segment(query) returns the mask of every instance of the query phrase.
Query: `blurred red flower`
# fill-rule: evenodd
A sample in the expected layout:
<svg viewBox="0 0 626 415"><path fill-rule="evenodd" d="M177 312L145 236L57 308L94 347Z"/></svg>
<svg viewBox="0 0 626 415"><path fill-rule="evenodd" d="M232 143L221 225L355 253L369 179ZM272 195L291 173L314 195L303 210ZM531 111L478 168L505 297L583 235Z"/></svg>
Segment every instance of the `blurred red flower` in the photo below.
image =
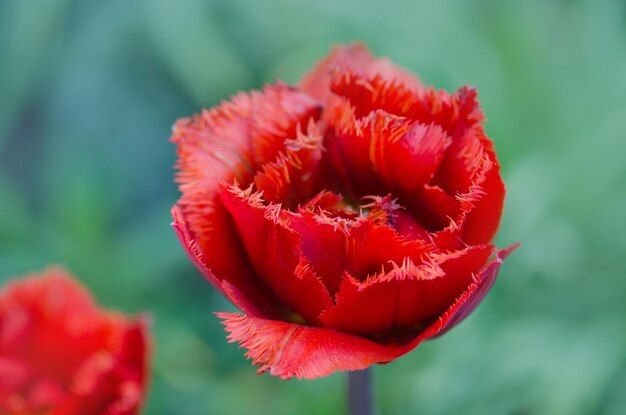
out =
<svg viewBox="0 0 626 415"><path fill-rule="evenodd" d="M28 276L10 283L0 292L0 415L130 415L139 413L145 391L146 359L146 329L142 319L130 320L121 315L107 312L98 308L87 291L65 271L57 268L50 268L42 273Z"/></svg>
<svg viewBox="0 0 626 415"><path fill-rule="evenodd" d="M502 261L515 246L497 251L491 242L500 221L505 191L493 145L483 130L483 117L474 88L464 87L451 94L424 86L417 78L383 59L373 59L363 45L337 48L294 88L278 82L259 92L241 93L217 107L176 122L171 140L178 145L178 179L182 196L173 210L174 226L190 258L209 281L246 314L220 313L231 339L248 349L247 356L262 369L280 377L316 378L338 370L356 370L395 359L428 338L440 335L459 322L476 307L493 284Z"/></svg>

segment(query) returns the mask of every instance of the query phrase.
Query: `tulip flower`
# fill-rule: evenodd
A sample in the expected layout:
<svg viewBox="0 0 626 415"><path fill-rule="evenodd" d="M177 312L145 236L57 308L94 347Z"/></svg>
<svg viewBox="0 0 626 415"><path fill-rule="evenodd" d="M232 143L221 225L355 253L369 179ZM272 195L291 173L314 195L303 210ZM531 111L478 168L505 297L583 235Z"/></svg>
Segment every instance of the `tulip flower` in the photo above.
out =
<svg viewBox="0 0 626 415"><path fill-rule="evenodd" d="M172 210L173 225L188 256L205 278L242 313L218 313L231 341L240 343L253 363L276 377L313 379L338 371L357 371L378 363L388 363L418 346L422 341L444 334L472 312L489 291L506 256L516 247L497 249L492 242L501 219L505 190L493 144L484 131L484 118L475 89L465 86L452 93L425 86L419 79L385 59L375 59L363 45L339 46L294 87L278 81L259 91L237 94L230 101L174 123L172 138L178 150L177 177L182 195Z"/></svg>

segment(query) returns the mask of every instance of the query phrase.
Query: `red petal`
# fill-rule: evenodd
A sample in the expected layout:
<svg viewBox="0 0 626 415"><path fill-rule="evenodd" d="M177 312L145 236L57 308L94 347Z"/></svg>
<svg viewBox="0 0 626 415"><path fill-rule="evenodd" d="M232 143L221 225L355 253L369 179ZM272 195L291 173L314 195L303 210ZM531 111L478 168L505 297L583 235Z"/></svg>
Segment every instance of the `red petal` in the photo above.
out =
<svg viewBox="0 0 626 415"><path fill-rule="evenodd" d="M434 124L439 126L448 134L452 136L460 136L468 129L482 122L484 118L479 106L475 89L465 86L452 94L442 90L436 90L432 87L415 89L396 80L390 80L378 75L366 75L353 72L349 70L342 70L335 73L332 80L331 87L333 92L347 100L353 108L356 119L362 118L375 111L380 110L393 115L404 117L423 124ZM327 100L331 105L334 100Z"/></svg>
<svg viewBox="0 0 626 415"><path fill-rule="evenodd" d="M417 239L432 242L432 238L423 224L419 222L411 215L402 211L398 211L393 219L393 226L401 236L408 240L412 240Z"/></svg>
<svg viewBox="0 0 626 415"><path fill-rule="evenodd" d="M460 202L455 198L450 196L442 189L436 186L427 185L417 189L408 197L404 201L407 209L422 225L430 231L439 231L450 225L460 214Z"/></svg>
<svg viewBox="0 0 626 415"><path fill-rule="evenodd" d="M291 225L294 230L301 236L301 244L300 249L302 254L312 266L318 276L319 276L330 295L334 295L340 284L344 264L342 255L339 254L344 251L344 237L341 231L335 222L329 221L325 223L321 221L321 217L310 212L303 212L298 216L294 215ZM328 254L332 252L332 256Z"/></svg>
<svg viewBox="0 0 626 415"><path fill-rule="evenodd" d="M447 228L437 233L434 240L441 249L454 249L461 240L466 244L480 244L490 242L495 234L499 224L504 203L505 189L500 174L500 168L495 157L491 141L481 133L475 140L481 139L478 148L479 155L471 158L477 157L472 167L466 170L462 169L457 172L460 184L467 180L468 185L461 185L468 191L456 195L455 199L458 209L454 215L450 215L450 223ZM479 132L483 129L479 127Z"/></svg>
<svg viewBox="0 0 626 415"><path fill-rule="evenodd" d="M60 268L49 268L40 275L27 276L24 280L11 282L0 295L0 355L7 355L27 362L33 367L55 378L62 384L68 383L76 369L86 357L98 349L115 343L123 322L100 311L96 306L88 291L72 279L67 271ZM67 354L68 344L72 346L71 353ZM45 352L41 349L45 344ZM64 360L57 357L65 356Z"/></svg>
<svg viewBox="0 0 626 415"><path fill-rule="evenodd" d="M12 381L21 383L11 393L24 399L23 413L37 413L49 411L51 415L74 415L90 413L97 414L128 415L137 414L144 394L148 354L145 343L145 330L143 321L128 321L121 315L106 312L97 307L86 290L63 269L50 268L39 275L28 276L24 279L10 283L0 295L0 356L8 356L9 361L25 363L11 369L15 372L16 368L26 371L13 373L19 377ZM122 391L127 384L134 384L134 391L132 396ZM125 409L115 412L107 411L122 404ZM7 385L0 375L0 389ZM0 413L3 407L6 402L0 401ZM6 390L0 390L0 395L5 396ZM98 408L93 410L80 408Z"/></svg>
<svg viewBox="0 0 626 415"><path fill-rule="evenodd" d="M343 200L342 196L326 190L323 190L314 196L301 206L301 209L306 210L314 211L317 209L324 211L330 211L334 212L340 210L341 210L341 204Z"/></svg>
<svg viewBox="0 0 626 415"><path fill-rule="evenodd" d="M465 297L463 303L458 306L458 308L452 317L448 319L445 325L441 331L437 333L437 337L442 335L460 323L476 309L490 290L494 283L497 277L499 269L508 255L518 248L520 244L516 243L509 246L496 252L496 258L484 267L477 279L475 286Z"/></svg>
<svg viewBox="0 0 626 415"><path fill-rule="evenodd" d="M336 72L331 81L331 88L332 92L347 99L353 107L356 119L364 117L377 110L381 110L389 114L404 117L410 116L412 108L421 104L417 93L397 80L389 80L378 74L370 77L360 75L348 70Z"/></svg>
<svg viewBox="0 0 626 415"><path fill-rule="evenodd" d="M285 150L285 139L295 139L298 127L306 127L310 119L319 117L320 108L314 99L281 83L265 87L264 92L241 93L234 97L231 101L192 117L178 120L174 126L171 140L178 145L178 160L177 167L180 171L177 176L183 196L180 205L185 205L186 198L200 189L208 193L217 192L220 180L230 181L234 177L241 183L247 184L260 164L273 161L281 150Z"/></svg>
<svg viewBox="0 0 626 415"><path fill-rule="evenodd" d="M295 377L299 379L313 379L325 376L337 371L364 369L375 363L391 361L398 355L397 351L369 340L348 334L328 329L311 327L279 321L261 319L245 315L229 313L216 313L222 319L230 342L239 342L242 348L249 349L245 356L253 360L253 364L261 366L258 373L266 372L284 379Z"/></svg>
<svg viewBox="0 0 626 415"><path fill-rule="evenodd" d="M218 317L224 319L223 323L230 342L238 342L244 348L248 349L246 356L252 360L254 364L260 366L259 372L266 372L284 379L294 377L308 379L313 379L331 374L336 371L365 369L375 363L384 363L389 362L415 348L424 340L434 336L444 330L448 330L470 311L481 300L489 281L493 281L505 255L501 255L485 268L480 279L483 283L472 283L444 313L429 326L407 343L396 345L385 345L360 337L330 329L310 327L279 321L267 320L244 315L228 313L217 313ZM511 252L504 249L503 253Z"/></svg>
<svg viewBox="0 0 626 415"><path fill-rule="evenodd" d="M273 290L279 298L293 310L299 313L310 323L317 323L317 317L322 310L332 304L331 298L321 282L302 257L300 250L301 242L299 235L289 228L289 224L280 217L280 207L276 205L263 206L260 194L252 194L250 189L244 192L235 187L225 187L222 191L222 199L234 220L248 255L258 274Z"/></svg>
<svg viewBox="0 0 626 415"><path fill-rule="evenodd" d="M327 138L325 144L328 150L328 155L346 188L357 197L367 194L382 194L389 193L408 196L429 182L435 173L451 140L437 125L424 125L378 110L361 119L357 120L350 105L346 101L336 100L334 106L329 109L329 114L336 113L335 133Z"/></svg>
<svg viewBox="0 0 626 415"><path fill-rule="evenodd" d="M261 171L256 174L254 179L256 187L263 193L264 200L273 203L281 203L284 207L293 208L305 201L312 195L319 163L322 156L322 134L317 125L310 122L306 136L298 130L296 137L285 141L285 149L278 154L273 162L264 164Z"/></svg>
<svg viewBox="0 0 626 415"><path fill-rule="evenodd" d="M302 254L310 263L324 283L329 293L333 295L338 291L345 271L360 279L366 279L368 275L378 274L382 267L390 267L391 262L401 263L407 257L417 262L421 262L421 258L431 247L420 241L408 241L403 238L389 226L377 222L369 217L350 220L329 217L322 214L317 214L307 211L301 211L299 215L291 215L291 227L301 235L302 244L301 249Z"/></svg>
<svg viewBox="0 0 626 415"><path fill-rule="evenodd" d="M384 58L374 59L364 44L354 44L344 47L335 47L328 57L318 63L311 72L305 75L299 83L300 89L324 103L330 95L331 79L336 72L349 70L353 72L367 76L381 75L384 79L389 81L396 80L415 90L421 89L422 85L418 78Z"/></svg>
<svg viewBox="0 0 626 415"><path fill-rule="evenodd" d="M444 151L450 142L449 138L439 126L431 125L413 124L405 134L395 139L391 136L385 137L378 135L378 128L372 127L370 147L370 161L389 189L408 194L425 185L430 181L443 157ZM375 115L372 124L380 122L380 117Z"/></svg>
<svg viewBox="0 0 626 415"><path fill-rule="evenodd" d="M218 265L219 274L214 273L205 261L204 256L200 251L198 245L192 236L179 208L175 206L172 210L174 220L172 224L182 245L191 261L207 280L223 295L230 300L239 308L249 314L262 317L278 317L283 311L277 304L279 303L268 287L258 280L255 272L246 256L240 241L234 237L234 232L227 235L231 238L225 237L221 242L215 244L216 249L211 253L214 258L213 264ZM232 220L225 210L221 222L216 222L217 228ZM222 279L216 276L220 275Z"/></svg>
<svg viewBox="0 0 626 415"><path fill-rule="evenodd" d="M310 122L318 119L321 113L321 108L318 102L310 96L278 81L275 85L265 87L263 93L251 92L252 106L248 121L250 128L249 134L251 148L256 166L260 166L265 163L274 161L281 152L285 152L288 146L287 141L296 139L299 135L299 130L306 129Z"/></svg>
<svg viewBox="0 0 626 415"><path fill-rule="evenodd" d="M492 143L487 137L483 135L482 142L485 150L492 164L491 168L485 173L484 178L479 184L482 190L482 195L478 200L474 201L474 208L468 213L463 226L463 240L470 244L477 244L486 243L492 240L499 226L503 208L505 196L505 187L500 174L500 169Z"/></svg>
<svg viewBox="0 0 626 415"><path fill-rule="evenodd" d="M349 277L344 278L336 298L336 305L322 313L321 319L325 327L357 334L375 334L395 328L425 328L473 283L474 277L484 265L492 251L492 246L480 246L457 252L453 254L436 256L431 253L431 260L424 265L416 266L412 261L406 260L386 274L361 282Z"/></svg>
<svg viewBox="0 0 626 415"><path fill-rule="evenodd" d="M465 130L483 122L484 117L477 100L477 94L475 88L468 86L464 86L451 94L444 90L436 90L432 87L428 89L422 99L421 103L413 108L410 117L417 119L423 122L432 122L440 126L449 134L455 138L463 134Z"/></svg>
<svg viewBox="0 0 626 415"><path fill-rule="evenodd" d="M452 144L448 149L438 171L434 178L432 183L441 187L451 196L461 193L467 193L472 185L476 180L483 166L483 161L485 153L483 143L480 138L482 127L479 126L466 130L461 137L454 137Z"/></svg>
<svg viewBox="0 0 626 415"><path fill-rule="evenodd" d="M197 201L184 205L185 201L182 198L172 210L174 221L173 225L185 249L196 265L210 282L214 279L223 280L228 280L241 287L248 284L256 279L256 274L249 261L243 252L242 246L231 218L221 200L218 193L197 194ZM182 232L187 236L182 238Z"/></svg>
<svg viewBox="0 0 626 415"><path fill-rule="evenodd" d="M175 124L171 140L178 145L178 180L182 194L178 206L192 240L198 246L193 249L202 257L202 261L219 280L227 279L241 287L236 281L250 280L254 274L247 259L241 255L241 248L231 221L219 198L219 183L223 180L230 182L235 179L244 184L250 183L260 163L273 162L281 151L285 151L290 139L296 143L298 126L306 127L310 119L319 115L319 107L312 98L283 84L269 86L261 93L241 94L213 109L188 119L181 119Z"/></svg>
<svg viewBox="0 0 626 415"><path fill-rule="evenodd" d="M483 115L477 100L477 95L475 89L468 87L463 87L454 93L450 98L450 109L446 111L439 111L440 124L452 135L452 143L448 148L437 172L431 184L442 188L451 196L470 193L476 182L482 180L481 176L485 171L485 151L491 147L491 142L486 136L482 127ZM491 162L496 162L495 155L488 154Z"/></svg>
<svg viewBox="0 0 626 415"><path fill-rule="evenodd" d="M363 132L356 120L349 103L336 99L337 106L329 107L329 111L337 112L337 116L329 115L329 118L334 118L335 131L329 131L323 144L327 150L327 158L330 162L329 170L333 170L339 182L338 190L354 199L367 195L383 195L388 193L373 167L370 158L370 147L371 139L362 136ZM401 134L408 129L408 125L403 123L400 118L389 116L386 130L396 129L396 135ZM368 128L365 132L370 136L371 132Z"/></svg>
<svg viewBox="0 0 626 415"><path fill-rule="evenodd" d="M177 177L184 200L183 207L194 202L194 194L201 190L210 196L218 189L219 181L235 177L241 182L248 182L254 167L254 162L250 146L250 119L253 103L252 96L239 92L232 100L210 110L203 110L202 114L197 114L190 118L179 119L174 125L171 140L177 145L178 161L176 166L179 170Z"/></svg>
<svg viewBox="0 0 626 415"><path fill-rule="evenodd" d="M102 414L113 415L133 415L138 413L144 399L144 394L146 374L146 343L144 323L138 322L128 328L124 334L118 350L113 353L105 353L101 351L92 355L83 365L77 374L72 387L72 393L51 414L56 415Z"/></svg>

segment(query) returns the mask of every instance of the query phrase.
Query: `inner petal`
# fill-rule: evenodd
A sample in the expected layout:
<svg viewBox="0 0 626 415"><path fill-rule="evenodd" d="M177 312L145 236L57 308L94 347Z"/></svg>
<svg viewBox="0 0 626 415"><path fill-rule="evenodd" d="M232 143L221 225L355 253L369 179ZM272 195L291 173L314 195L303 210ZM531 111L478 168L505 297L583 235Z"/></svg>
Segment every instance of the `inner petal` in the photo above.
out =
<svg viewBox="0 0 626 415"><path fill-rule="evenodd" d="M299 127L294 138L285 140L283 144L285 148L279 152L274 161L264 164L254 177L254 182L258 190L262 191L264 200L271 203L279 203L289 209L293 209L308 200L313 193L319 166L322 155L322 135L317 124L310 120L306 134L301 132Z"/></svg>
<svg viewBox="0 0 626 415"><path fill-rule="evenodd" d="M301 235L302 243L302 253L322 280L328 291L332 296L338 291L345 273L348 272L359 280L364 280L385 270L392 267L394 263L401 263L407 258L421 264L424 255L432 249L431 245L419 240L406 240L392 228L375 216L367 217L360 216L355 219L346 219L302 210L298 215L291 215L291 227Z"/></svg>
<svg viewBox="0 0 626 415"><path fill-rule="evenodd" d="M362 197L368 195L383 195L390 194L407 208L406 213L412 215L418 223L429 231L436 231L444 228L448 224L450 216L456 216L458 208L456 201L443 192L440 196L436 190L427 189L429 184L438 168L451 141L449 135L437 125L425 125L378 110L361 119L357 119L352 108L347 101L338 99L330 110L339 120L326 138L325 145L328 151L327 157L340 180L341 191L353 204ZM443 203L445 209L439 209Z"/></svg>
<svg viewBox="0 0 626 415"><path fill-rule="evenodd" d="M249 118L250 134L250 145L256 166L261 166L265 163L274 161L281 152L285 152L288 144L286 140L295 139L298 135L300 129L305 129L311 120L318 120L321 113L321 108L318 102L310 96L278 81L277 85L266 87L263 93L255 92L251 93L252 104Z"/></svg>

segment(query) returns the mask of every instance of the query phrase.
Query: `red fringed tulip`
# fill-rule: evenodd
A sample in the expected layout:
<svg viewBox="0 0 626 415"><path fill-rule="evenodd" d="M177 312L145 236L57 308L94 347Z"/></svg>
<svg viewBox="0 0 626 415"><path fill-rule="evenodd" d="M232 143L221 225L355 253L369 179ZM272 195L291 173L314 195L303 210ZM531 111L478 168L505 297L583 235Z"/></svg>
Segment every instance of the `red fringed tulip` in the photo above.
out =
<svg viewBox="0 0 626 415"><path fill-rule="evenodd" d="M7 415L133 415L139 413L144 394L146 365L146 328L141 320L130 320L123 316L99 309L86 290L61 269L49 269L38 275L33 275L9 283L0 293L0 414Z"/></svg>
<svg viewBox="0 0 626 415"><path fill-rule="evenodd" d="M477 307L492 285L503 260L515 247L497 250L491 243L500 221L505 191L492 142L484 133L482 112L474 89L466 86L451 94L424 86L418 79L384 59L374 59L361 44L336 49L294 88L278 82L259 92L241 93L219 106L175 123L171 140L178 145L178 179L182 196L172 211L176 231L188 255L209 282L246 314L220 313L231 341L239 342L260 370L284 378L316 378L340 370L359 370L376 363L387 363L415 348L423 340L443 334Z"/></svg>

